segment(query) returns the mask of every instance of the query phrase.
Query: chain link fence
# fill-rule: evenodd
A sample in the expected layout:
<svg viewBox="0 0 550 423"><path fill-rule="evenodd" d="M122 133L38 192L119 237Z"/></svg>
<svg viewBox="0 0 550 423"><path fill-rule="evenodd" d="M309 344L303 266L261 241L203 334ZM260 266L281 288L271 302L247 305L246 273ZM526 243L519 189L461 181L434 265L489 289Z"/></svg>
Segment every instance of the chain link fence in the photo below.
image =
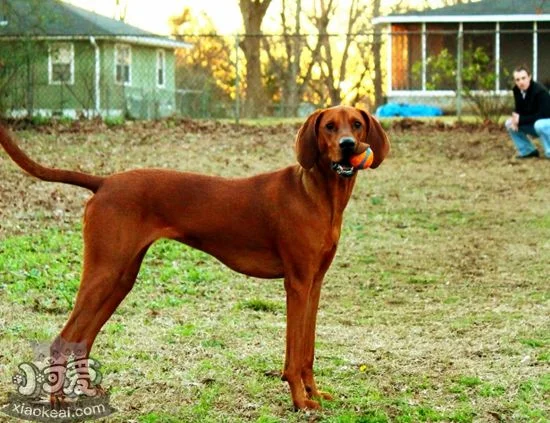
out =
<svg viewBox="0 0 550 423"><path fill-rule="evenodd" d="M550 46L550 25L519 27L511 25L479 24L412 24L392 25L391 30L381 33L305 35L249 36L185 35L184 40L188 47L176 49L163 44L162 38L155 40L132 37L103 38L88 36L59 39L36 39L0 38L0 114L13 117L36 116L53 116L149 119L176 116L199 118L222 118L238 120L244 117L304 117L317 108L341 103L354 104L361 103L370 109L386 101L427 102L434 98L450 100L449 109L455 107L455 98L464 88L496 93L510 92L512 66L521 63L533 64L534 77L545 83L550 82L549 60L544 54Z"/></svg>
<svg viewBox="0 0 550 423"><path fill-rule="evenodd" d="M370 102L373 94L374 65L369 52L373 44L373 34L302 36L186 36L184 40L190 48L176 49L164 48L138 38L96 39L92 36L67 39L0 39L0 112L5 116L17 117L32 116L96 116L140 119L159 118L173 115L197 118L285 117L304 116L316 108L343 102ZM248 61L244 52L256 41L260 54ZM342 63L342 51L345 47L348 57Z"/></svg>
<svg viewBox="0 0 550 423"><path fill-rule="evenodd" d="M43 40L18 40L0 41L0 110L4 115L14 117L35 116L47 116L90 117L98 115L106 117L153 118L169 116L175 113L175 100L176 96L174 56L172 51L138 44L134 45L125 40L110 42L84 38L55 41Z"/></svg>

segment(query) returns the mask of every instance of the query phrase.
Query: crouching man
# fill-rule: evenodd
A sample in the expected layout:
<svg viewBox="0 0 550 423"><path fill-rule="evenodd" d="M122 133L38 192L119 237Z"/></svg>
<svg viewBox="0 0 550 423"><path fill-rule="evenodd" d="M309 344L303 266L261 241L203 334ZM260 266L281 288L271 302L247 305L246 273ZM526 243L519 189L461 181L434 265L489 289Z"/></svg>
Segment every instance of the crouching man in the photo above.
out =
<svg viewBox="0 0 550 423"><path fill-rule="evenodd" d="M550 159L550 94L546 88L532 79L529 69L524 65L516 67L513 74L515 84L513 91L515 105L515 109L511 116L505 123L506 128L518 152L517 158L522 159L540 157L539 151L527 136L540 137L541 143L544 149L545 158Z"/></svg>

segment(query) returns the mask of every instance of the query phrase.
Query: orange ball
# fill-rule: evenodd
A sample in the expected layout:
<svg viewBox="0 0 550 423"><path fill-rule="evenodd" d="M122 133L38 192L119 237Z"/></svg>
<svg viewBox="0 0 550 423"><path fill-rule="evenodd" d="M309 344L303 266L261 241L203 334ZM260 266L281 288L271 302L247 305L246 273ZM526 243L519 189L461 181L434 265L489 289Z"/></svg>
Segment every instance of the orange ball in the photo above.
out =
<svg viewBox="0 0 550 423"><path fill-rule="evenodd" d="M362 153L355 155L350 158L350 163L354 168L359 170L369 168L373 162L374 154L370 146L367 150Z"/></svg>

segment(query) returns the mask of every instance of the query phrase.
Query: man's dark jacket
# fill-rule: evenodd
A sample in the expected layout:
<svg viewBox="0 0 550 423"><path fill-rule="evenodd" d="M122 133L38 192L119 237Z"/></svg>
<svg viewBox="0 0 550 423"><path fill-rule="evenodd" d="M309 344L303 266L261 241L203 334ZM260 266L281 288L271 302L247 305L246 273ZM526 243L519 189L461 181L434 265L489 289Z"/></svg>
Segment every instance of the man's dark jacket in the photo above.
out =
<svg viewBox="0 0 550 423"><path fill-rule="evenodd" d="M514 86L513 91L515 103L515 112L520 115L519 122L519 126L533 124L538 120L544 118L550 118L550 95L547 89L542 85L532 80L526 92L525 100L523 97L518 87Z"/></svg>

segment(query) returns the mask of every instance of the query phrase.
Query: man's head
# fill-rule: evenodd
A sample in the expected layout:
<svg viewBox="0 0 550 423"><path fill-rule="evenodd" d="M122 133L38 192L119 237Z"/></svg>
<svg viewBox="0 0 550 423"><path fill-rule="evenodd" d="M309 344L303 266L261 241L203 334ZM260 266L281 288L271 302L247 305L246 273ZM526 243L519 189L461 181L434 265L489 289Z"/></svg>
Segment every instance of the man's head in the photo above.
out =
<svg viewBox="0 0 550 423"><path fill-rule="evenodd" d="M526 65L522 65L515 68L513 73L514 81L517 87L522 91L526 91L531 83L531 75L529 70Z"/></svg>

